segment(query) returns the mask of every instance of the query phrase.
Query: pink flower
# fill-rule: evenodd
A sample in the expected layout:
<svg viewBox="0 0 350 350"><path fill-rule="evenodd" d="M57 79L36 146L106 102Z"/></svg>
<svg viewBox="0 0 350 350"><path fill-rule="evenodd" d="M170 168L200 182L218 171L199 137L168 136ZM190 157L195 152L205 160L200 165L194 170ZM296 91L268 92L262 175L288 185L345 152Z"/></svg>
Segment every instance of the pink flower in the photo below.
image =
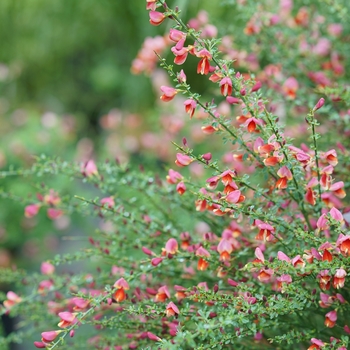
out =
<svg viewBox="0 0 350 350"><path fill-rule="evenodd" d="M155 11L156 9L157 3L156 5L157 0L146 0L146 9L149 10Z"/></svg>
<svg viewBox="0 0 350 350"><path fill-rule="evenodd" d="M47 211L47 215L51 220L55 220L62 216L63 215L63 211L59 209L53 208L48 208Z"/></svg>
<svg viewBox="0 0 350 350"><path fill-rule="evenodd" d="M291 260L286 254L281 251L278 251L277 256L278 260L283 261L285 261L289 263L291 262Z"/></svg>
<svg viewBox="0 0 350 350"><path fill-rule="evenodd" d="M189 49L185 47L181 47L180 44L184 42L182 41L180 41L176 46L171 48L171 50L175 56L174 63L178 65L182 65L186 60L188 55Z"/></svg>
<svg viewBox="0 0 350 350"><path fill-rule="evenodd" d="M92 160L88 160L81 168L81 172L83 176L88 177L98 176L98 171L95 162Z"/></svg>
<svg viewBox="0 0 350 350"><path fill-rule="evenodd" d="M115 205L114 199L111 195L111 197L106 197L101 199L100 202L102 206L107 206L109 208L113 208Z"/></svg>
<svg viewBox="0 0 350 350"><path fill-rule="evenodd" d="M344 221L343 215L341 213L337 208L333 207L330 211L329 213L333 219L337 221L342 222Z"/></svg>
<svg viewBox="0 0 350 350"><path fill-rule="evenodd" d="M25 207L25 217L30 218L31 218L37 215L41 206L41 204L32 204Z"/></svg>
<svg viewBox="0 0 350 350"><path fill-rule="evenodd" d="M171 302L167 305L166 310L166 316L168 317L175 316L179 315L179 310L177 306L172 302Z"/></svg>
<svg viewBox="0 0 350 350"><path fill-rule="evenodd" d="M177 78L179 82L179 83L183 83L186 82L187 78L185 73L184 72L182 68L181 71L177 74Z"/></svg>
<svg viewBox="0 0 350 350"><path fill-rule="evenodd" d="M181 181L181 182L178 183L176 187L176 191L181 195L182 195L186 192L186 188L185 183Z"/></svg>
<svg viewBox="0 0 350 350"><path fill-rule="evenodd" d="M209 60L213 59L212 58L212 56L208 50L204 49L196 53L197 58L198 57L201 57L201 59L198 64L197 69L197 73L199 74L206 75L209 73L210 65Z"/></svg>
<svg viewBox="0 0 350 350"><path fill-rule="evenodd" d="M175 42L180 42L178 41L182 40L186 38L186 33L183 32L179 30L171 28L169 34L169 39Z"/></svg>
<svg viewBox="0 0 350 350"><path fill-rule="evenodd" d="M340 234L337 240L336 244L338 248L339 248L342 254L346 256L350 256L350 235L346 235Z"/></svg>
<svg viewBox="0 0 350 350"><path fill-rule="evenodd" d="M291 172L287 166L283 166L278 170L277 174L280 178L276 183L276 188L281 189L286 189L287 187L287 182L293 179L293 176Z"/></svg>
<svg viewBox="0 0 350 350"><path fill-rule="evenodd" d="M231 95L232 93L232 82L230 78L229 77L225 77L220 81L221 93L224 96Z"/></svg>
<svg viewBox="0 0 350 350"><path fill-rule="evenodd" d="M43 262L41 265L41 273L44 275L50 275L54 273L55 269L55 268L51 263L47 262Z"/></svg>
<svg viewBox="0 0 350 350"><path fill-rule="evenodd" d="M150 340L156 341L160 341L161 339L161 338L150 332L147 332L147 335Z"/></svg>
<svg viewBox="0 0 350 350"><path fill-rule="evenodd" d="M245 196L242 195L240 190L235 190L231 192L225 198L227 202L233 204L237 204L244 201L245 200Z"/></svg>
<svg viewBox="0 0 350 350"><path fill-rule="evenodd" d="M324 98L320 98L316 105L314 106L313 111L315 111L319 109L324 105L325 101L325 100Z"/></svg>
<svg viewBox="0 0 350 350"><path fill-rule="evenodd" d="M127 282L124 278L121 278L115 282L113 286L113 287L117 289L115 293L114 291L113 297L116 301L118 304L126 299L126 295L125 290L129 290L129 286Z"/></svg>
<svg viewBox="0 0 350 350"><path fill-rule="evenodd" d="M58 330L56 331L50 331L41 333L42 338L42 342L45 343L50 343L56 339L58 335L62 332L62 330Z"/></svg>
<svg viewBox="0 0 350 350"><path fill-rule="evenodd" d="M181 167L183 167L189 165L192 161L193 163L193 159L189 156L181 153L177 153L176 158L175 164Z"/></svg>
<svg viewBox="0 0 350 350"><path fill-rule="evenodd" d="M252 88L251 92L255 92L257 91L262 87L262 83L259 81L257 82L256 82L254 86Z"/></svg>
<svg viewBox="0 0 350 350"><path fill-rule="evenodd" d="M152 266L158 266L163 260L163 258L157 257L158 258L153 258L151 261Z"/></svg>
<svg viewBox="0 0 350 350"><path fill-rule="evenodd" d="M168 174L166 177L167 182L171 184L175 184L182 180L183 178L183 177L179 172L172 170L174 169L169 169Z"/></svg>
<svg viewBox="0 0 350 350"><path fill-rule="evenodd" d="M258 262L263 263L265 262L265 259L263 253L259 247L258 246L255 250L255 255L258 260Z"/></svg>
<svg viewBox="0 0 350 350"><path fill-rule="evenodd" d="M229 241L225 239L221 239L217 247L217 250L220 254L220 261L222 261L224 262L229 260L230 258L230 254L231 254L233 250L232 245Z"/></svg>
<svg viewBox="0 0 350 350"><path fill-rule="evenodd" d="M194 114L195 110L197 106L197 102L195 100L191 99L187 99L184 103L186 114L187 112L190 116L190 118L192 118Z"/></svg>
<svg viewBox="0 0 350 350"><path fill-rule="evenodd" d="M298 90L299 86L298 81L293 77L289 77L284 83L282 87L282 89L286 96L290 98L291 99L295 99L297 90Z"/></svg>
<svg viewBox="0 0 350 350"><path fill-rule="evenodd" d="M22 298L17 295L17 294L12 291L8 291L6 295L7 299L5 300L4 300L3 304L6 309L9 310L15 305L21 302L22 300Z"/></svg>
<svg viewBox="0 0 350 350"><path fill-rule="evenodd" d="M346 275L347 275L346 271L342 268L338 269L337 269L333 279L333 287L337 289L342 288L344 287L345 279Z"/></svg>
<svg viewBox="0 0 350 350"><path fill-rule="evenodd" d="M175 238L170 238L167 242L165 246L164 252L167 254L175 255L178 251L178 243Z"/></svg>
<svg viewBox="0 0 350 350"><path fill-rule="evenodd" d="M308 350L316 349L320 349L320 347L324 347L325 346L325 342L324 344L321 340L314 338L312 338L311 341L314 346L309 347ZM318 347L313 347L316 346Z"/></svg>
<svg viewBox="0 0 350 350"><path fill-rule="evenodd" d="M61 312L57 314L61 319L62 320L58 323L58 327L63 328L69 327L70 326L78 322L78 320L75 315L74 313L68 312Z"/></svg>
<svg viewBox="0 0 350 350"><path fill-rule="evenodd" d="M337 320L337 314L336 310L335 310L328 312L325 316L325 323L324 321L325 326L329 328L333 328L334 327Z"/></svg>
<svg viewBox="0 0 350 350"><path fill-rule="evenodd" d="M258 280L262 282L269 282L274 273L275 272L271 269L265 268L265 267L261 269L258 274Z"/></svg>
<svg viewBox="0 0 350 350"><path fill-rule="evenodd" d="M161 86L160 88L163 93L163 94L160 98L162 101L167 102L171 101L175 96L177 94L178 90L174 88L166 86Z"/></svg>
<svg viewBox="0 0 350 350"><path fill-rule="evenodd" d="M163 286L159 288L155 296L155 301L158 302L164 302L165 300L170 298L170 294L168 289L167 286Z"/></svg>
<svg viewBox="0 0 350 350"><path fill-rule="evenodd" d="M157 26L161 24L165 19L166 17L163 13L151 10L149 13L150 20L149 21L151 25Z"/></svg>

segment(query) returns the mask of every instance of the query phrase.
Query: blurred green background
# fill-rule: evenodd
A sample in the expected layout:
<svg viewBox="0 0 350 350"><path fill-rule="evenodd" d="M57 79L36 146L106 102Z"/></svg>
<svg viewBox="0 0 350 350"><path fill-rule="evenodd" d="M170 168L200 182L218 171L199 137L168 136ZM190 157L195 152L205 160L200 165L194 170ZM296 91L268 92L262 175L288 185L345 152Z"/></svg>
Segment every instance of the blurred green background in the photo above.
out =
<svg viewBox="0 0 350 350"><path fill-rule="evenodd" d="M165 25L157 28L148 25L148 13L145 9L146 1L85 0L81 1L69 0L56 1L38 0L1 0L0 5L0 40L2 44L0 55L2 87L1 85L2 108L12 109L21 106L36 106L58 113L80 113L94 123L101 114L114 107L136 111L151 107L154 102L149 80L145 77L130 75L130 67L145 37L165 33ZM200 7L213 8L210 1L198 1L175 1L188 15L194 15ZM224 10L221 6L213 14Z"/></svg>

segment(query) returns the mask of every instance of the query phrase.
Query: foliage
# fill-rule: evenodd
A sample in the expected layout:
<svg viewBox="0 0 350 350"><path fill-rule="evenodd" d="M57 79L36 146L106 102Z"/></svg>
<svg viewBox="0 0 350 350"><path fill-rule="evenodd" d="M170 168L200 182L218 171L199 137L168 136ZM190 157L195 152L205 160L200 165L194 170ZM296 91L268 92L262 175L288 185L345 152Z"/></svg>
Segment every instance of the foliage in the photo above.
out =
<svg viewBox="0 0 350 350"><path fill-rule="evenodd" d="M349 130L347 48L344 44L348 35L347 24L341 25L331 6L325 9L309 3L282 1L277 13L265 6L246 6L246 1L224 2L237 11L237 27L228 25L226 34L218 39L216 28L208 22L208 14L201 12L186 24L179 9L168 6L164 0L147 0L150 24L172 23L173 27L157 47L156 56L145 54L156 42L147 40L133 64L133 72L156 72L155 56L169 78L152 77L153 84L159 85L162 101L175 110L179 105L195 124L202 122L202 132L208 136L201 145L197 144L194 131L180 141L173 143L177 151L175 162L181 173L169 167L167 177L145 169L142 164L126 165L118 160L95 164L92 159L79 164L54 157L40 156L30 168L2 171L1 177L21 176L23 183L44 183L37 197L26 202L25 216L32 221L43 211L55 222L63 217L83 217L88 237L85 246L71 253L51 256L41 266L41 273L30 274L22 269L2 269L1 281L14 284L13 291L1 296L4 301L2 311L21 318L18 332L0 340L3 347L12 342L21 342L34 334L37 348L104 349L148 348L173 349L348 349L350 330L347 317L350 296L347 277L350 261L349 208L345 191L349 188ZM50 180L63 177L72 184L74 192L64 190ZM8 191L4 191L3 198L19 200ZM171 47L174 63L166 58L166 51ZM223 148L216 146L217 134L223 139ZM164 154L160 143L153 151L157 154ZM192 85L193 70L200 76ZM83 270L74 267L85 261Z"/></svg>

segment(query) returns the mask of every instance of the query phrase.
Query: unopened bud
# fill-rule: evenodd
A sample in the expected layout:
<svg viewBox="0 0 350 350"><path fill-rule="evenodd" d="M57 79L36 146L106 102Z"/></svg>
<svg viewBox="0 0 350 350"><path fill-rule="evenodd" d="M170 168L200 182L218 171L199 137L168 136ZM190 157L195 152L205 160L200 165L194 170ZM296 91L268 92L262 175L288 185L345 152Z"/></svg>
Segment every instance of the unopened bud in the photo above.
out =
<svg viewBox="0 0 350 350"><path fill-rule="evenodd" d="M313 111L315 111L319 109L324 105L325 101L325 100L324 98L320 98L316 105L314 106Z"/></svg>
<svg viewBox="0 0 350 350"><path fill-rule="evenodd" d="M207 154L203 154L203 156L202 156L204 160L209 161L212 159L212 154L210 153L205 153Z"/></svg>

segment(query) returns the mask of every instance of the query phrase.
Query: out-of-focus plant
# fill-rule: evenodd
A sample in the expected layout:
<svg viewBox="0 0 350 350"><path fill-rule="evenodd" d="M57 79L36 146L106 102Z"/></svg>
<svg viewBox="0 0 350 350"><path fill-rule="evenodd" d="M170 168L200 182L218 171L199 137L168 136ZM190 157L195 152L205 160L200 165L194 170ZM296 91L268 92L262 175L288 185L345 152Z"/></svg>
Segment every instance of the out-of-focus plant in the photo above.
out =
<svg viewBox="0 0 350 350"><path fill-rule="evenodd" d="M168 74L169 80L160 87L160 101L169 107L176 100L180 101L188 123L203 121L201 132L211 137L199 147L189 136L173 143L177 153L165 179L144 169L141 162L134 168L115 160L97 164L92 160L78 164L42 156L29 170L4 171L1 176L22 175L23 182L44 182L53 177L64 177L87 186L77 188L74 196L61 196L58 187L25 206L25 214L33 218L45 210L54 220L63 215L81 215L98 229L89 228L87 245L75 253L51 256L41 266L41 272L30 276L24 270L2 270L2 279L16 284L15 290L5 294L2 312L22 317L21 329L6 338L0 338L0 345L22 341L36 331L41 334L34 343L37 348L117 349L154 347L164 349L296 349L348 349L350 328L347 316L350 296L347 276L350 264L349 208L346 193L349 183L349 123L346 49L347 26L329 9L297 2L283 1L275 12L239 1L233 5L243 13L236 30L237 46L230 36L219 40L203 11L186 25L178 8L169 7L164 0L146 0L151 25L173 24L161 50L156 52L160 65ZM196 71L202 84L211 87L203 93L193 88L188 70ZM66 265L82 260L90 261L88 270L71 273ZM185 169L197 163L203 176L196 179ZM116 118L110 115L100 121L107 129ZM159 144L153 151L162 159L166 145ZM163 58L170 43L174 63ZM223 151L216 147L218 135L225 141ZM277 55L290 52L292 62ZM56 265L64 269L57 274Z"/></svg>

